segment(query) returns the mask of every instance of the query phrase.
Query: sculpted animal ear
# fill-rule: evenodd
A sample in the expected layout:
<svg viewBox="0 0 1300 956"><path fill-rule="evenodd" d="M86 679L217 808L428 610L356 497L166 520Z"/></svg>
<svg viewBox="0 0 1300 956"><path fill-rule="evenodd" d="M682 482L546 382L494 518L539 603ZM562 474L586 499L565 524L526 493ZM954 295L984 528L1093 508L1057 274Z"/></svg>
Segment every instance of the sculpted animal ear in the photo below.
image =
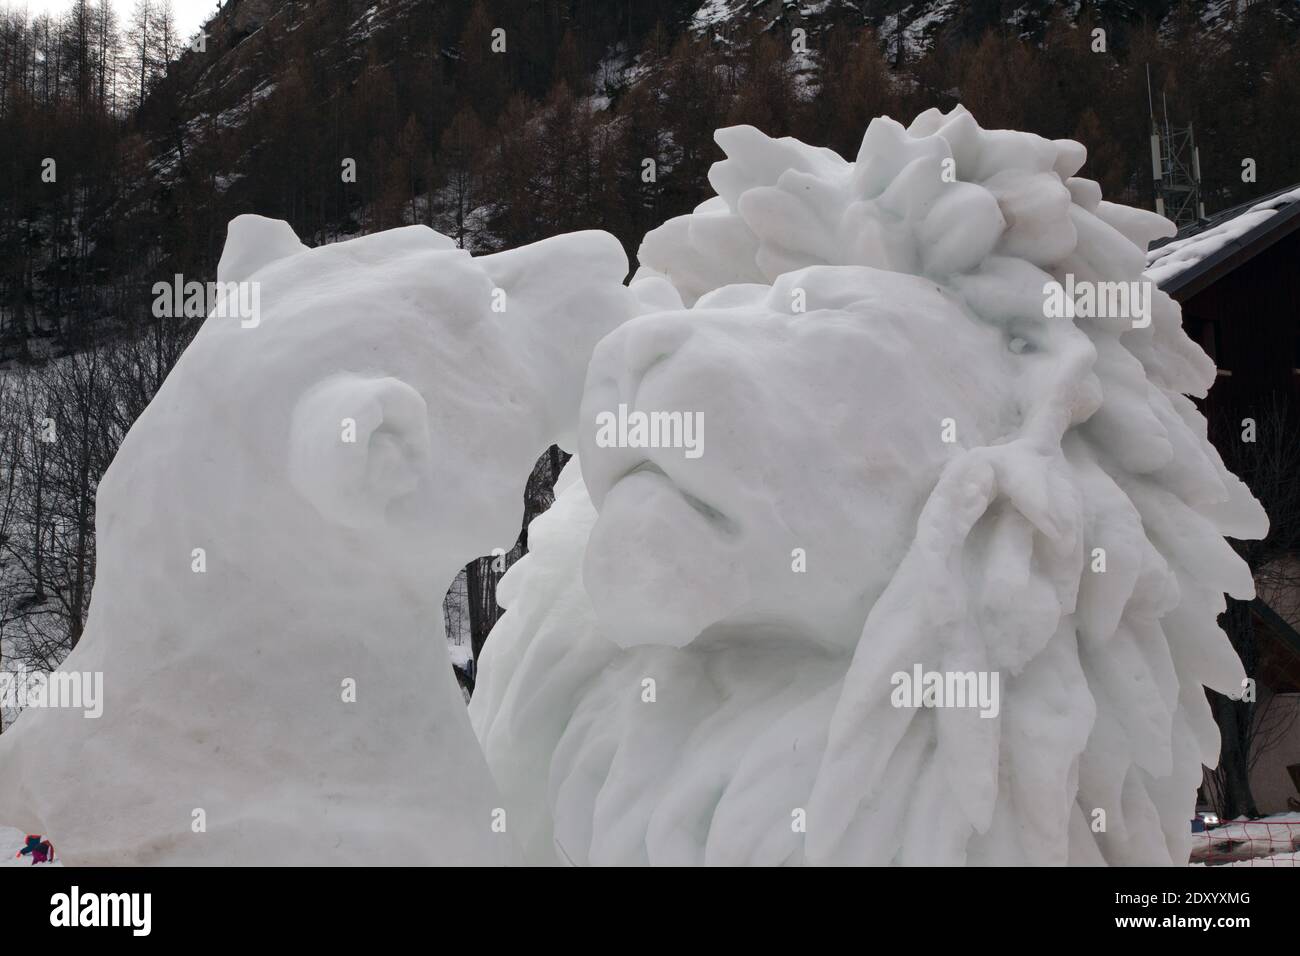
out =
<svg viewBox="0 0 1300 956"><path fill-rule="evenodd" d="M428 429L428 409L419 391L393 377L368 378L348 373L331 377L310 389L297 403L290 424L289 469L292 485L328 522L349 528L375 528L402 521L406 510L416 506L421 485L427 483L432 471L432 455Z"/></svg>
<svg viewBox="0 0 1300 956"><path fill-rule="evenodd" d="M628 259L619 241L607 232L583 231L551 237L529 245L474 259L474 263L487 274L493 285L507 293L509 302L497 318L510 327L516 341L526 344L530 365L546 386L549 439L565 448L576 449L576 413L581 399L585 370L597 341L636 314L633 296L622 283L628 273Z"/></svg>
<svg viewBox="0 0 1300 956"><path fill-rule="evenodd" d="M229 223L226 243L217 269L217 282L241 282L271 263L307 250L286 222L255 215L247 214L238 216Z"/></svg>

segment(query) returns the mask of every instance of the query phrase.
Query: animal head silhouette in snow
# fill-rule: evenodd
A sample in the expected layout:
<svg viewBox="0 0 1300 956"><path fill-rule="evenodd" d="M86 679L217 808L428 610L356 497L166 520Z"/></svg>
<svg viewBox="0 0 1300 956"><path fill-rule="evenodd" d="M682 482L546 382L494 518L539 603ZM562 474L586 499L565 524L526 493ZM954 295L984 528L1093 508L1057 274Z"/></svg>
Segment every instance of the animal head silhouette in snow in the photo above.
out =
<svg viewBox="0 0 1300 956"><path fill-rule="evenodd" d="M501 584L506 613L488 642L471 714L507 803L520 811L528 853L583 863L1185 863L1200 765L1216 763L1220 739L1201 687L1239 692L1243 671L1216 620L1226 593L1249 598L1253 580L1223 537L1260 537L1268 526L1261 508L1218 458L1192 400L1214 382L1214 365L1182 331L1177 303L1141 282L1146 242L1172 228L1163 218L1102 201L1096 184L1079 176L1084 147L1012 131L985 131L962 109L924 112L909 126L873 120L856 161L740 126L716 134L728 157L709 173L718 196L645 237L634 291L655 309L610 333L594 351L582 407L581 482L571 472L552 512L534 522L528 555ZM609 447L594 423L621 404L626 412L699 414L705 438L698 458L677 448ZM998 676L996 707L918 706L894 691L914 671ZM1133 290L1127 311L1050 301L1063 290L1100 290L1103 281Z"/></svg>
<svg viewBox="0 0 1300 956"><path fill-rule="evenodd" d="M98 490L98 576L85 635L63 669L104 672L103 718L56 710L28 711L0 739L0 818L51 834L71 863L250 862L268 845L280 863L503 862L511 859L510 837L492 831L493 787L469 726L442 639L441 590L465 561L514 541L522 514L522 492L533 462L554 440L570 443L588 355L597 339L629 314L625 254L607 233L577 233L478 259L425 227L411 227L308 250L284 223L245 215L233 221L217 280L258 284L259 322L211 316L127 437Z"/></svg>

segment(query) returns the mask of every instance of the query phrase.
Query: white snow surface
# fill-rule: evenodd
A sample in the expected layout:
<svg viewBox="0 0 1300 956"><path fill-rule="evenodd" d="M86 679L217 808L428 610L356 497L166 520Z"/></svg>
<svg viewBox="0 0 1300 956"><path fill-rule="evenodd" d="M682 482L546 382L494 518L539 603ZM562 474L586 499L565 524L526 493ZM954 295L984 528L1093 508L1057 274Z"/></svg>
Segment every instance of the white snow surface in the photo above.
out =
<svg viewBox="0 0 1300 956"><path fill-rule="evenodd" d="M1172 241L1148 252L1146 275L1155 282L1162 283L1180 274L1249 232L1276 214L1279 208L1300 200L1300 187L1254 205L1244 212L1223 223L1180 240Z"/></svg>
<svg viewBox="0 0 1300 956"><path fill-rule="evenodd" d="M1251 820L1244 818L1229 821L1194 835L1192 865L1225 865L1234 866L1273 865L1297 865L1300 847L1300 812L1287 812Z"/></svg>
<svg viewBox="0 0 1300 956"><path fill-rule="evenodd" d="M530 551L501 581L502 618L486 643L470 714L529 860L549 863L1186 864L1201 765L1216 763L1220 740L1201 686L1237 691L1244 671L1216 622L1226 592L1248 599L1254 582L1223 536L1258 538L1268 527L1262 508L1224 467L1189 396L1206 394L1215 366L1183 332L1177 303L1157 290L1147 328L1123 318L1046 318L1046 282L1141 281L1146 243L1173 230L1157 215L1104 202L1095 182L1076 176L1086 157L1081 144L981 127L961 108L923 113L907 128L885 117L871 122L856 161L743 126L716 133L727 157L709 171L717 197L646 235L633 291L644 314L614 330L594 350L582 406L579 463L569 463L554 507L531 524ZM695 459L674 448L602 447L595 417L621 403L636 411L702 413L705 451ZM925 670L998 673L1000 710L893 706L894 673Z"/></svg>
<svg viewBox="0 0 1300 956"><path fill-rule="evenodd" d="M452 673L441 622L441 594L464 562L514 541L522 518L522 492L534 460L555 440L571 445L584 369L595 341L630 314L626 254L608 233L576 233L478 259L425 227L410 227L308 250L283 222L242 215L231 224L217 279L260 283L261 324L244 328L239 318L210 317L125 441L98 489L98 571L87 629L62 670L103 673L104 716L87 720L81 710L28 708L0 738L0 821L48 836L68 864L492 864L517 859L510 833L493 832L491 812L499 802ZM197 548L204 549L205 571L194 571Z"/></svg>

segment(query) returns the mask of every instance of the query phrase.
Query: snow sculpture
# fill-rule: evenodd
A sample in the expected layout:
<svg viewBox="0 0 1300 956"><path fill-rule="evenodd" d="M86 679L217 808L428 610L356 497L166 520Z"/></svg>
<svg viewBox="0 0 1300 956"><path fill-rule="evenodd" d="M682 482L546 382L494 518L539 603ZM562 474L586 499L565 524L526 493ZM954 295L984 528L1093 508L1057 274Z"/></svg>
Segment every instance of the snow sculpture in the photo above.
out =
<svg viewBox="0 0 1300 956"><path fill-rule="evenodd" d="M581 412L581 477L571 462L554 507L530 527L531 553L508 572L499 592L507 611L488 641L470 714L530 859L578 863L1185 864L1200 764L1215 764L1220 739L1201 686L1237 693L1244 673L1216 619L1225 593L1250 598L1253 580L1223 537L1260 537L1268 524L1260 506L1224 467L1191 400L1213 384L1215 366L1182 331L1178 304L1143 282L1144 246L1173 227L1155 215L1102 201L1096 183L1076 176L1086 157L1081 144L982 128L961 108L923 113L907 128L885 117L871 123L856 161L742 126L716 134L728 157L709 172L717 197L646 236L634 292L649 311L606 336L593 355ZM704 453L692 459L679 448L611 447L597 440L596 417L623 405L632 412L702 414ZM917 706L897 680L919 671L998 678L991 707Z"/></svg>
<svg viewBox="0 0 1300 956"><path fill-rule="evenodd" d="M523 486L535 458L554 440L570 444L585 368L594 342L630 314L626 257L614 237L590 231L476 259L425 227L403 228L308 251L284 223L246 215L233 221L217 279L258 284L261 315L250 321L210 317L127 438L99 488L98 575L86 634L62 669L103 673L103 717L87 720L80 710L28 709L0 740L0 820L50 835L69 864L226 864L505 863L517 858L493 786L452 675L441 626L441 590L468 559L514 543L521 518Z"/></svg>

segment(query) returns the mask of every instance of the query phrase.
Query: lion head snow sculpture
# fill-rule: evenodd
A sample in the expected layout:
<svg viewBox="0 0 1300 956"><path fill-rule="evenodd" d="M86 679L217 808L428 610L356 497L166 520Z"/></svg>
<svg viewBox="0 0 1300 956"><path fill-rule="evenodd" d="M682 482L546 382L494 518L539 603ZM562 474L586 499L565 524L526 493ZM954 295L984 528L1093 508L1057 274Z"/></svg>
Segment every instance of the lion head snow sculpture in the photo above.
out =
<svg viewBox="0 0 1300 956"><path fill-rule="evenodd" d="M582 408L581 479L573 462L552 511L533 522L530 553L501 583L507 612L488 641L470 714L530 856L579 863L1184 864L1201 765L1216 762L1219 738L1202 687L1239 692L1243 670L1215 621L1225 595L1251 596L1251 575L1223 538L1264 534L1263 510L1221 463L1192 400L1214 382L1214 365L1182 332L1178 305L1142 281L1145 243L1172 228L1159 216L1103 202L1096 183L1078 177L1084 147L1018 132L982 130L963 109L925 112L906 128L887 118L872 121L856 161L740 126L716 134L728 157L710 170L717 197L646 236L634 289L653 310L607 335L594 352ZM597 417L621 407L621 414L699 414L702 451L598 441ZM990 707L898 692L918 672L988 679ZM1097 306L1102 282L1125 284L1128 309Z"/></svg>
<svg viewBox="0 0 1300 956"><path fill-rule="evenodd" d="M127 438L98 490L98 576L85 635L63 670L103 673L104 713L97 721L68 710L28 710L0 740L0 819L51 835L65 859L74 863L492 863L512 860L511 839L492 828L495 792L453 679L440 624L442 591L464 561L513 542L521 519L523 486L537 455L572 432L589 352L600 336L629 315L626 256L612 235L580 232L478 259L428 228L411 227L308 250L284 223L245 215L232 222L218 280L256 283L261 313L251 321L210 317Z"/></svg>

